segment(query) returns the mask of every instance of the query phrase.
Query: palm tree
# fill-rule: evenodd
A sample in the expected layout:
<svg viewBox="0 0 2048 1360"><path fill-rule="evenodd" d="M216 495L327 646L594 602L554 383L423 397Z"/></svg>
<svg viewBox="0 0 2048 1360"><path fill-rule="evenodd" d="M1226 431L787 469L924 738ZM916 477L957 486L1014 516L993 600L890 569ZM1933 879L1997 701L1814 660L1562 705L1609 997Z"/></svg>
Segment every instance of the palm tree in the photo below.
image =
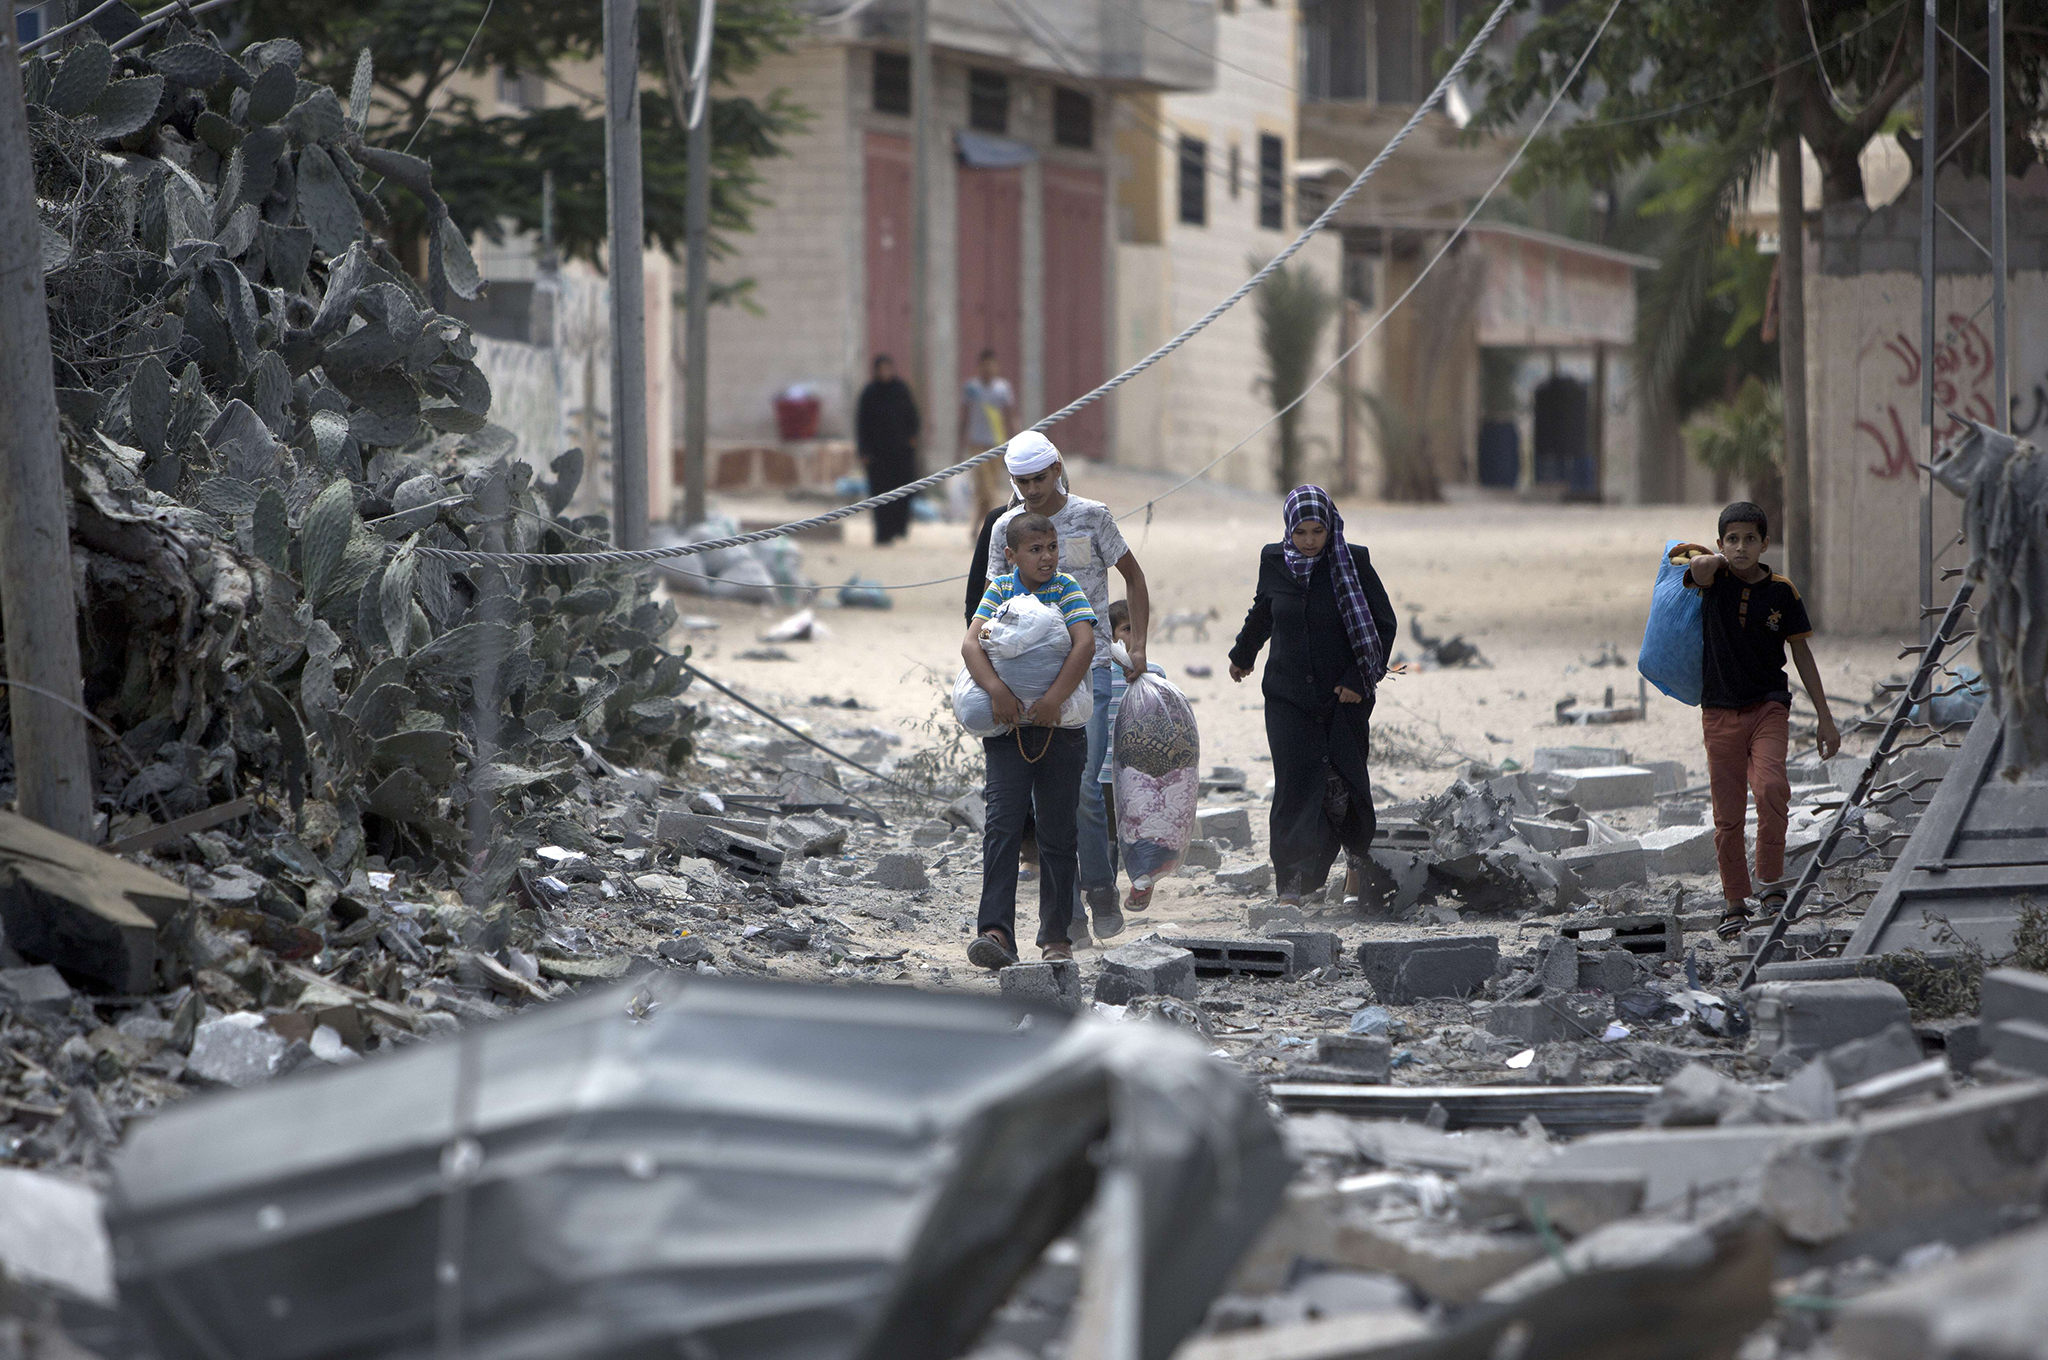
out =
<svg viewBox="0 0 2048 1360"><path fill-rule="evenodd" d="M1260 341L1268 370L1260 382L1278 414L1274 475L1282 495L1298 485L1301 465L1300 406L1290 406L1308 388L1321 338L1336 307L1337 298L1310 266L1305 263L1281 266L1261 284L1254 298ZM1248 262L1254 272L1264 264L1255 257Z"/></svg>

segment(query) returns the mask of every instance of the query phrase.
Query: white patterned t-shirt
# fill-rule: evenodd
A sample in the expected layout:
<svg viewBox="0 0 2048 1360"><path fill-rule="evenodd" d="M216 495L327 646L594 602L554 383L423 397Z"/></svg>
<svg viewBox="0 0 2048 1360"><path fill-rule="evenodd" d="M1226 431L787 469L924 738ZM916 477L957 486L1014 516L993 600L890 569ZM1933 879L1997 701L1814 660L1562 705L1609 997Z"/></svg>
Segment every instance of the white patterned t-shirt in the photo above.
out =
<svg viewBox="0 0 2048 1360"><path fill-rule="evenodd" d="M1063 508L1051 517L1059 536L1060 554L1059 571L1076 578L1096 615L1096 646L1093 666L1109 667L1108 570L1130 551L1113 515L1104 503L1069 494ZM1007 525L1016 515L1030 512L1021 506L1008 511L996 523L991 537L988 571L991 580L1012 570L1004 555L1007 544Z"/></svg>

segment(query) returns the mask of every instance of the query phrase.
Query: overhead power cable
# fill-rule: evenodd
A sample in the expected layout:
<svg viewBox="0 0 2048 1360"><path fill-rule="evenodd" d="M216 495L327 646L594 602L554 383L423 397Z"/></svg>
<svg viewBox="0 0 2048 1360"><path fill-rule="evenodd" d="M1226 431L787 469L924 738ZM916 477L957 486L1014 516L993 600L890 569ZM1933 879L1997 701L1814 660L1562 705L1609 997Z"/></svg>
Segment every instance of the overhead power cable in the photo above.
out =
<svg viewBox="0 0 2048 1360"><path fill-rule="evenodd" d="M1291 259L1347 205L1425 119L1519 0L1499 0L1499 4L1424 102L1418 105L1391 140L1333 201L1280 252L1211 309L1137 363L1029 427L1040 433L1097 401L1158 364L1210 326ZM660 561L771 540L836 522L877 507L908 498L1002 455L1000 445L902 486L814 517L747 534L675 547L580 554L529 554L419 546L417 553L443 560L472 563L501 562L554 566L573 565L599 566Z"/></svg>

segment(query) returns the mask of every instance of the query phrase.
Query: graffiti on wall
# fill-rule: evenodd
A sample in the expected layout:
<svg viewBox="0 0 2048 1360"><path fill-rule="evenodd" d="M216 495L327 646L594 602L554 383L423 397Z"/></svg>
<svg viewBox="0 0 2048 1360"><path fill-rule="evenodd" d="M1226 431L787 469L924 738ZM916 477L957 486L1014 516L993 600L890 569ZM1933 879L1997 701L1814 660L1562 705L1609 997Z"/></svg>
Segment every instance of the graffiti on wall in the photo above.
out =
<svg viewBox="0 0 2048 1360"><path fill-rule="evenodd" d="M1943 441L1967 429L1960 417L1996 424L1991 341L1971 315L1953 311L1946 319L1946 338L1935 350L1933 388L1937 417L1948 414L1936 436ZM1907 476L1914 472L1916 440L1912 430L1918 427L1919 389L1922 381L1921 356L1918 345L1900 330L1881 345L1898 363L1897 388L1911 390L1883 406L1874 418L1858 419L1854 428L1875 443L1878 458L1865 467L1870 476L1890 480ZM2048 387L2037 387L2036 424L2048 419ZM1901 401L1912 419L1901 413Z"/></svg>

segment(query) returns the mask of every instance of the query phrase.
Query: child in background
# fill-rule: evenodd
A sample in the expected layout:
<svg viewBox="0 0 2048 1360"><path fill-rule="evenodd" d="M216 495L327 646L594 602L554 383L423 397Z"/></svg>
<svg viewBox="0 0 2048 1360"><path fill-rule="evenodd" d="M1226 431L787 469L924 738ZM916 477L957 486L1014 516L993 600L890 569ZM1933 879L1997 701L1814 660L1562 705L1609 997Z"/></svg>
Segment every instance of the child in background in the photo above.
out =
<svg viewBox="0 0 2048 1360"><path fill-rule="evenodd" d="M1106 727L1111 745L1111 757L1102 762L1099 778L1105 805L1106 819L1109 830L1109 851L1112 877L1118 870L1113 748L1116 718L1129 683L1122 668L1113 664L1110 669L1111 684ZM1119 599L1110 603L1106 612L1111 627L1112 643L1122 643L1128 649L1132 635L1128 600ZM1126 899L1126 909L1135 912L1144 911L1149 905L1150 889L1140 893L1135 887ZM1146 668L1149 673L1164 677L1166 673L1159 664L1148 662Z"/></svg>
<svg viewBox="0 0 2048 1360"><path fill-rule="evenodd" d="M1077 814L1081 777L1087 754L1087 728L1058 726L1063 703L1088 676L1094 655L1096 617L1079 582L1058 570L1060 547L1058 528L1044 516L1028 513L1013 516L1005 527L1005 560L1013 569L991 581L963 640L962 657L973 679L989 694L994 719L1012 730L984 739L986 762L986 821L977 936L967 949L970 963L993 971L1017 962L1015 926L1018 857L1027 815L1035 811L1040 859L1039 946L1045 959L1072 959L1070 932L1077 881ZM1027 707L1002 681L979 641L983 626L1002 603L1027 592L1058 612L1069 630L1070 650L1051 687Z"/></svg>
<svg viewBox="0 0 2048 1360"><path fill-rule="evenodd" d="M1686 583L1701 593L1703 655L1701 704L1718 865L1726 905L1718 934L1732 940L1749 922L1752 884L1744 847L1747 793L1754 796L1757 813L1756 876L1766 885L1759 904L1773 913L1783 905L1787 892L1782 884L1789 800L1786 766L1791 695L1784 667L1788 647L1818 717L1818 747L1824 760L1840 749L1840 738L1807 642L1812 629L1796 586L1760 561L1769 539L1766 513L1752 502L1735 502L1720 512L1716 553L1692 556Z"/></svg>

